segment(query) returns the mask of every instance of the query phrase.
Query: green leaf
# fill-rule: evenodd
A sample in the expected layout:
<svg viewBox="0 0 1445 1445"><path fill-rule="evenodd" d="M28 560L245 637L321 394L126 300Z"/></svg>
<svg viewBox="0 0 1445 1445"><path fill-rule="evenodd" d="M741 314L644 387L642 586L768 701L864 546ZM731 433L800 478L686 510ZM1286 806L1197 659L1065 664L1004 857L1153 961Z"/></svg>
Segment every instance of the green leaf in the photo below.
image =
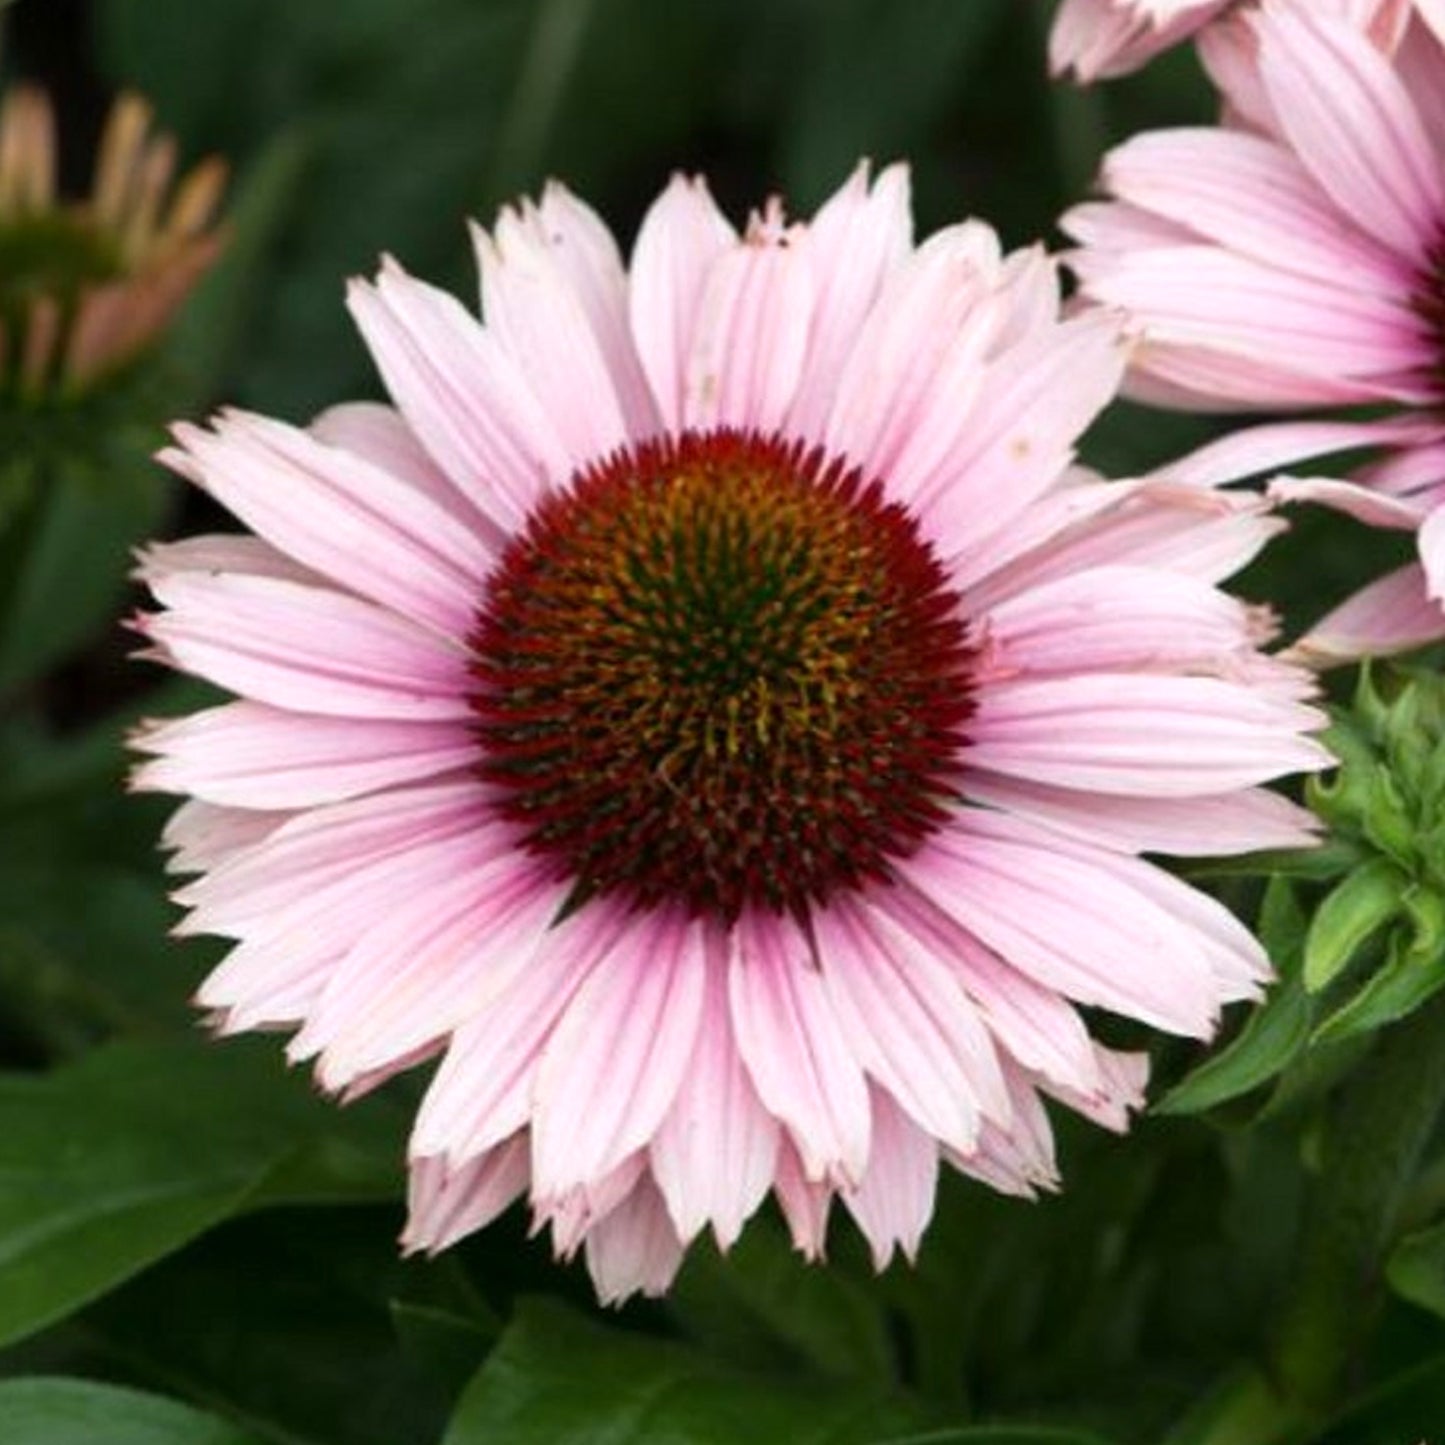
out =
<svg viewBox="0 0 1445 1445"><path fill-rule="evenodd" d="M0 697L35 677L103 627L114 613L132 563L131 548L156 530L172 493L168 477L145 456L159 438L159 431L131 448L114 448L119 453L111 466L54 463L38 469L30 502L13 521L0 574Z"/></svg>
<svg viewBox="0 0 1445 1445"><path fill-rule="evenodd" d="M1445 985L1445 956L1423 962L1401 938L1392 941L1390 957L1348 1001L1328 1016L1315 1031L1314 1042L1321 1043L1366 1034L1413 1012Z"/></svg>
<svg viewBox="0 0 1445 1445"><path fill-rule="evenodd" d="M35 1341L28 1353L60 1352L66 1372L87 1375L113 1370L122 1361L129 1380L179 1393L246 1423L275 1445L435 1445L458 1395L485 1357L490 1338L463 1333L462 1320L476 1318L471 1305L451 1285L459 1267L447 1257L431 1261L400 1258L395 1240L401 1211L392 1205L337 1208L295 1207L269 1209L226 1222ZM438 1306L455 1321L455 1336L443 1354L431 1337L422 1358L412 1338L399 1334L392 1302L396 1297L458 1300L456 1306Z"/></svg>
<svg viewBox="0 0 1445 1445"><path fill-rule="evenodd" d="M1323 1432L1309 1438L1308 1445L1419 1445L1429 1439L1438 1422L1445 1419L1445 1355L1437 1355L1396 1374L1342 1411Z"/></svg>
<svg viewBox="0 0 1445 1445"><path fill-rule="evenodd" d="M1354 870L1320 903L1306 937L1304 956L1304 984L1310 993L1321 992L1346 968L1359 948L1400 910L1408 881L1391 862L1377 857Z"/></svg>
<svg viewBox="0 0 1445 1445"><path fill-rule="evenodd" d="M1102 1437L1095 1434L1066 1429L1024 1425L982 1425L889 1439L877 1445L1109 1445Z"/></svg>
<svg viewBox="0 0 1445 1445"><path fill-rule="evenodd" d="M464 1393L445 1436L444 1445L726 1445L862 1445L902 1437L921 1424L915 1409L878 1394L832 1382L756 1377L725 1371L708 1358L667 1342L597 1326L547 1301L524 1302L504 1339Z"/></svg>
<svg viewBox="0 0 1445 1445"><path fill-rule="evenodd" d="M1298 1054L1309 1039L1314 1007L1300 976L1299 962L1306 921L1289 883L1281 878L1274 878L1267 889L1260 922L1261 936L1282 977L1263 1004L1250 1015L1240 1033L1228 1046L1195 1069L1153 1107L1158 1114L1195 1114L1244 1094L1279 1074Z"/></svg>
<svg viewBox="0 0 1445 1445"><path fill-rule="evenodd" d="M824 1271L809 1265L794 1252L777 1220L766 1218L754 1220L725 1260L707 1248L694 1249L668 1301L692 1334L714 1350L723 1349L749 1364L787 1352L821 1372L888 1385L897 1378L897 1362L886 1310L876 1291L866 1288L837 1264Z"/></svg>
<svg viewBox="0 0 1445 1445"><path fill-rule="evenodd" d="M387 1153L400 1157L400 1131L377 1109L339 1116L263 1048L120 1044L93 1052L78 1063L47 1076L0 1075L0 1341L12 1341L62 1317L241 1209L283 1198L388 1196L396 1187Z"/></svg>
<svg viewBox="0 0 1445 1445"><path fill-rule="evenodd" d="M1386 1273L1389 1284L1401 1297L1445 1319L1445 1222L1408 1235L1397 1244L1387 1260Z"/></svg>
<svg viewBox="0 0 1445 1445"><path fill-rule="evenodd" d="M85 1380L39 1377L0 1381L0 1439L11 1445L259 1445L259 1438L221 1419L159 1396Z"/></svg>

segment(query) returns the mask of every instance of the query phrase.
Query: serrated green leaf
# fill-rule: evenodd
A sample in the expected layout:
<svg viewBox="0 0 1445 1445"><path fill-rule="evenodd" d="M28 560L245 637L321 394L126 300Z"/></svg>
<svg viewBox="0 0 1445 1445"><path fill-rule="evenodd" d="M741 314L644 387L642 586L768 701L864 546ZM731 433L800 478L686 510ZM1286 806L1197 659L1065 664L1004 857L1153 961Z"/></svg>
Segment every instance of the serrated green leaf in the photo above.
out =
<svg viewBox="0 0 1445 1445"><path fill-rule="evenodd" d="M0 1341L12 1341L56 1320L243 1208L288 1198L375 1197L397 1187L379 1154L400 1147L400 1133L374 1111L339 1116L263 1047L120 1044L91 1053L76 1064L46 1076L0 1075Z"/></svg>
<svg viewBox="0 0 1445 1445"><path fill-rule="evenodd" d="M1303 977L1307 992L1320 993L1348 966L1358 949L1399 911L1409 881L1386 859L1374 859L1353 870L1319 905L1305 938Z"/></svg>
<svg viewBox="0 0 1445 1445"><path fill-rule="evenodd" d="M1288 882L1278 876L1270 881L1262 906L1259 927L1261 938L1281 977L1264 1002L1248 1019L1237 1037L1221 1051L1200 1065L1154 1106L1155 1112L1166 1114L1194 1114L1241 1096L1282 1072L1309 1039L1314 1006L1303 985L1299 967L1307 921Z"/></svg>
<svg viewBox="0 0 1445 1445"><path fill-rule="evenodd" d="M601 1327L552 1303L524 1302L503 1340L463 1394L443 1441L448 1445L684 1445L867 1445L916 1432L923 1423L911 1406L839 1382L754 1377L721 1369L708 1357L664 1341Z"/></svg>
<svg viewBox="0 0 1445 1445"><path fill-rule="evenodd" d="M49 1377L0 1380L0 1439L11 1445L260 1445L260 1438L228 1422L160 1396L86 1380Z"/></svg>

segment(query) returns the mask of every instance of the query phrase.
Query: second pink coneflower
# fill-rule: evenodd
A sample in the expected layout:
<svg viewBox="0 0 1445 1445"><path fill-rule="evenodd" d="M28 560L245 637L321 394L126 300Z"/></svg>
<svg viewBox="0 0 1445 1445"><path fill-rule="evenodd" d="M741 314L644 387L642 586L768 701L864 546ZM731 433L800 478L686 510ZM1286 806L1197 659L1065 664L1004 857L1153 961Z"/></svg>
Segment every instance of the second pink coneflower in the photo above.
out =
<svg viewBox="0 0 1445 1445"><path fill-rule="evenodd" d="M1391 60L1355 27L1288 0L1268 0L1251 20L1250 55L1232 102L1254 127L1162 131L1133 138L1106 157L1102 180L1114 199L1075 208L1062 223L1080 245L1070 256L1086 298L1130 315L1137 339L1128 386L1139 399L1184 409L1291 413L1360 405L1381 409L1370 421L1307 419L1252 430L1219 445L1192 472L1200 480L1285 468L1330 451L1377 447L1384 457L1347 482L1299 479L1276 484L1278 496L1335 505L1372 524L1419 532L1421 561L1377 582L1321 623L1302 644L1305 652L1323 662L1406 648L1445 634L1445 216L1445 50L1426 27L1414 23Z"/></svg>

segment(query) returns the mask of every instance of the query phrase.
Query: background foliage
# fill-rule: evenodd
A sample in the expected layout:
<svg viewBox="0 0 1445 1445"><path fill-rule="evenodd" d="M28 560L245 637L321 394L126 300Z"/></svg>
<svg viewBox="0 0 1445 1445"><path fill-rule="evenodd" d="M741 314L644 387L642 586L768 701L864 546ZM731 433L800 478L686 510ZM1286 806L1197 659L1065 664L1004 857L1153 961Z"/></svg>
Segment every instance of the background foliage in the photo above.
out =
<svg viewBox="0 0 1445 1445"><path fill-rule="evenodd" d="M1302 1287L1296 1243L1310 1175L1352 1167L1330 1148L1330 1087L1370 1044L1356 1035L1306 1049L1321 1008L1312 985L1360 940L1321 937L1303 959L1304 912L1331 883L1277 882L1264 901L1264 930L1285 979L1267 1010L1202 1072L1193 1046L1160 1046L1157 1111L1124 1141L1061 1124L1066 1192L1031 1207L949 1179L918 1263L873 1279L859 1240L840 1227L826 1271L797 1263L776 1218L759 1219L727 1262L700 1247L669 1300L601 1314L577 1269L557 1266L512 1216L435 1262L398 1259L400 1160L414 1086L407 1081L345 1112L318 1101L267 1042L204 1044L184 1002L216 954L206 942L174 942L154 843L167 806L124 795L121 738L135 718L193 707L200 690L125 662L123 574L134 541L211 520L145 460L159 432L113 433L95 424L108 450L30 478L33 437L4 436L0 477L0 1440L17 1445L633 1445L906 1445L1192 1445L1261 1410L1271 1325ZM672 168L703 169L734 216L776 187L806 212L864 155L912 160L920 233L969 213L993 219L1012 246L1048 237L1060 208L1083 195L1105 145L1147 125L1208 120L1212 103L1190 56L1178 54L1099 94L1050 86L1042 66L1049 5L1015 0L186 0L21 0L8 11L4 68L48 82L61 104L67 168L80 184L106 98L123 84L144 90L191 157L219 151L235 166L229 256L195 299L166 356L170 408L193 413L224 399L298 420L331 402L378 389L340 303L344 277L372 269L381 250L466 295L473 289L464 223L558 174L627 236ZM1379 1205L1411 1233L1391 1257L1375 1333L1334 1422L1280 1430L1321 1445L1405 1445L1445 1415L1445 1170L1436 1167ZM1278 597L1297 622L1384 566L1393 541L1311 518L1244 587ZM1212 423L1118 408L1093 434L1090 460L1124 476L1208 437ZM1221 882L1241 909L1256 908L1257 889Z"/></svg>

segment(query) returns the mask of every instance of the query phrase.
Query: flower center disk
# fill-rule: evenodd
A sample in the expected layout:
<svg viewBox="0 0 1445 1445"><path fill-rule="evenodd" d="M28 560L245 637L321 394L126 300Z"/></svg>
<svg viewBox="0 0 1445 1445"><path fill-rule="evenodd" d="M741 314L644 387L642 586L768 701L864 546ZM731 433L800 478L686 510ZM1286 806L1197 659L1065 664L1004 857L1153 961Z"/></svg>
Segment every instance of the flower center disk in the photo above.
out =
<svg viewBox="0 0 1445 1445"><path fill-rule="evenodd" d="M500 787L504 811L525 827L529 846L556 859L578 902L600 893L622 894L635 907L674 903L730 921L752 905L802 916L836 890L890 875L889 859L908 854L947 815L971 702L968 677L975 650L946 577L911 515L853 468L797 443L721 429L670 437L621 452L583 471L538 507L495 569L471 641L484 775Z"/></svg>

